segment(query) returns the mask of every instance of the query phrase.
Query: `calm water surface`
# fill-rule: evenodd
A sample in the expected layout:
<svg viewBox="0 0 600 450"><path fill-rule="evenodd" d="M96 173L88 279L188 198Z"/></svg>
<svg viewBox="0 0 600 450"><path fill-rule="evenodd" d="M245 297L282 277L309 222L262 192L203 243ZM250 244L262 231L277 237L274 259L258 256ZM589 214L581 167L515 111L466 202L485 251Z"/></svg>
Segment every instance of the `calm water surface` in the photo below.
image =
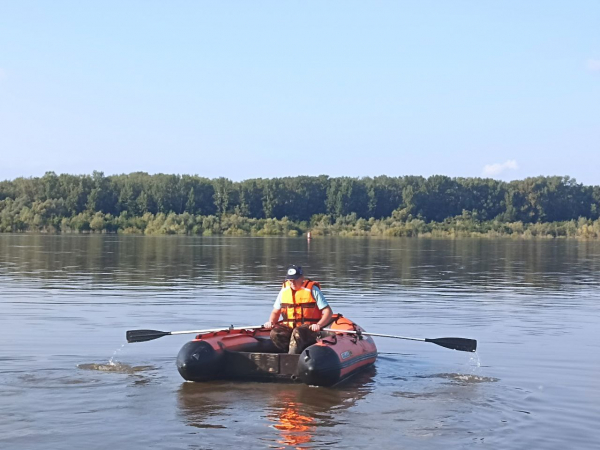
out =
<svg viewBox="0 0 600 450"><path fill-rule="evenodd" d="M405 240L315 239L308 245L305 239L0 235L0 449L135 449L300 448L455 449L487 447L497 449L597 449L600 438L600 243L567 241ZM309 276L320 281L332 308L355 320L368 331L418 337L468 336L479 340L478 354L460 353L427 343L377 339L381 354L374 368L333 389L287 384L217 382L200 384L182 382L174 364L177 352L190 336L167 337L147 343L125 344L125 330L140 328L177 330L263 323L267 319L288 263L301 264Z"/></svg>

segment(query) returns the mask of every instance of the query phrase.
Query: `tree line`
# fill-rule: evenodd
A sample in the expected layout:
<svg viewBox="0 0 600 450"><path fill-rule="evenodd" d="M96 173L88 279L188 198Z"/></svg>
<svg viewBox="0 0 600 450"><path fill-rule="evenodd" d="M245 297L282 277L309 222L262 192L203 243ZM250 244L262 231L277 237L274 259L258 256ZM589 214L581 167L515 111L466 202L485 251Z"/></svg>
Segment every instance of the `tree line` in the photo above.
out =
<svg viewBox="0 0 600 450"><path fill-rule="evenodd" d="M235 182L225 178L210 179L191 175L149 174L141 172L109 176L97 171L90 175L78 175L47 173L43 177L20 178L0 182L0 231L117 231L127 229L142 231L158 217L184 217L186 222L185 232L199 232L224 233L223 222L235 217L239 225L244 221L249 230L282 221L295 224L297 234L317 225L342 223L392 220L399 223L419 222L425 224L458 221L533 224L585 220L597 221L600 215L600 186L586 186L569 177L534 177L509 182L478 178L454 178L438 175L429 177L413 176L390 177L386 176L357 178L347 177L307 176L247 180ZM97 227L92 226L92 220L102 217L96 221Z"/></svg>

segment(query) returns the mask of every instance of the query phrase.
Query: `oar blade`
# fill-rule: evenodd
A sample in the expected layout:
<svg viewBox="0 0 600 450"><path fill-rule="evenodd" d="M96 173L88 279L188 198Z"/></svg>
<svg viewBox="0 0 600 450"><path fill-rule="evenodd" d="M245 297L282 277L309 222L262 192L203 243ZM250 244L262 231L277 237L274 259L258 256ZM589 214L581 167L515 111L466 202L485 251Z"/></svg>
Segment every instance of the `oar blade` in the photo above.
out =
<svg viewBox="0 0 600 450"><path fill-rule="evenodd" d="M430 342L443 347L460 351L469 352L475 352L477 348L477 341L472 339L460 338L447 337L445 338L429 339L425 339L426 342Z"/></svg>
<svg viewBox="0 0 600 450"><path fill-rule="evenodd" d="M126 332L126 338L128 343L144 342L156 339L171 334L170 332L167 332L155 330L130 330Z"/></svg>

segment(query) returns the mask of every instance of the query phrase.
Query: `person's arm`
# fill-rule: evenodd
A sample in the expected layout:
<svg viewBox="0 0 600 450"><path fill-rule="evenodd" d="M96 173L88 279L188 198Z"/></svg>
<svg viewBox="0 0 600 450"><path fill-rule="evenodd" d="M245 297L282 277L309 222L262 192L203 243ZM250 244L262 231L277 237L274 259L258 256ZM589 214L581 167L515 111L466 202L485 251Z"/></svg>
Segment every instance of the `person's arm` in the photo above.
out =
<svg viewBox="0 0 600 450"><path fill-rule="evenodd" d="M269 317L269 319L263 326L267 329L271 329L279 320L281 313L281 291L280 291L274 303L272 312L271 313Z"/></svg>
<svg viewBox="0 0 600 450"><path fill-rule="evenodd" d="M268 322L266 322L263 326L267 329L271 329L278 321L281 314L281 309L273 309L270 315Z"/></svg>
<svg viewBox="0 0 600 450"><path fill-rule="evenodd" d="M333 315L333 313L331 307L327 306L322 311L322 317L317 324L310 325L310 329L317 332L321 330L322 328L328 324L331 319Z"/></svg>
<svg viewBox="0 0 600 450"><path fill-rule="evenodd" d="M313 288L313 296L317 303L317 307L322 311L322 316L318 323L310 326L310 330L318 332L331 321L333 314L332 310L325 299L320 289L316 285Z"/></svg>

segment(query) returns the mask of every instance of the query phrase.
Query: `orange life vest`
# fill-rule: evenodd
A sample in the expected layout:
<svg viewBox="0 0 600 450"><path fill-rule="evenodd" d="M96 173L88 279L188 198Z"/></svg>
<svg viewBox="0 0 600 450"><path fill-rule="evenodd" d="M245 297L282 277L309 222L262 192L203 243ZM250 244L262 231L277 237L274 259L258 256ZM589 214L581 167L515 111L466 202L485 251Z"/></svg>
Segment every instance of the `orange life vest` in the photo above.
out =
<svg viewBox="0 0 600 450"><path fill-rule="evenodd" d="M283 324L291 328L294 328L306 323L311 324L317 323L322 318L322 313L317 306L317 302L312 293L313 286L320 287L319 283L313 281L306 278L299 290L292 290L289 281L285 281L282 288L281 297L281 313L283 317Z"/></svg>

